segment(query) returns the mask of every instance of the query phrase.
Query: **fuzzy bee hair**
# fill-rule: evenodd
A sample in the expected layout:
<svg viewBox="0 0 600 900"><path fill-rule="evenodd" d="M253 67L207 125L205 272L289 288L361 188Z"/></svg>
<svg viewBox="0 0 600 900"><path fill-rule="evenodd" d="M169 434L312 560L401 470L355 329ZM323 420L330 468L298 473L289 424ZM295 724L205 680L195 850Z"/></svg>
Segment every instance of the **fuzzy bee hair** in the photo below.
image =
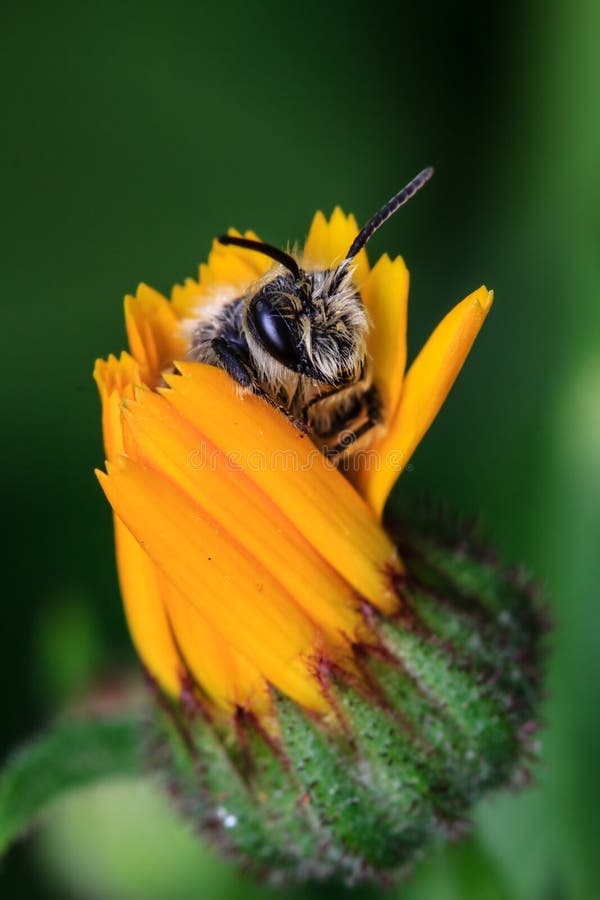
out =
<svg viewBox="0 0 600 900"><path fill-rule="evenodd" d="M299 331L299 341L314 373L312 380L323 386L336 386L341 379L355 381L360 377L366 353L366 336L369 325L368 317L353 281L353 267L348 266L341 270L324 270L305 273L311 303L303 303L297 295L289 291L290 274L280 271L265 277L262 289L274 309L282 308L282 315L286 315L290 304L296 312ZM243 323L251 355L261 378L276 397L280 391L291 397L297 390L302 374L292 371L263 350L248 323L247 306Z"/></svg>
<svg viewBox="0 0 600 900"><path fill-rule="evenodd" d="M328 455L338 459L346 452L368 441L376 427L383 423L384 414L377 386L372 383L372 368L367 352L368 317L355 281L354 259L375 231L429 180L434 170L426 169L390 200L360 231L340 264L333 268L304 270L297 256L256 240L227 235L219 238L220 242L254 250L272 258L276 264L263 277L239 295L234 289L217 290L211 303L202 306L182 325L188 341L188 358L224 368L238 384L241 391L252 391L276 407L301 428L310 432L318 446Z"/></svg>
<svg viewBox="0 0 600 900"><path fill-rule="evenodd" d="M354 267L349 265L339 269L318 270L305 273L311 300L308 310L293 291L289 273L280 266L275 266L261 279L253 284L246 293L236 297L229 291L216 293L210 303L199 308L193 316L181 323L189 345L188 358L214 365L221 365L213 341L224 336L236 344L252 367L258 380L268 393L295 414L300 412L300 406L328 393L329 389L339 384L340 380L356 382L365 368L366 354L366 338L369 326L369 319L353 281ZM291 308L296 312L300 341L307 358L318 377L309 377L288 368L264 350L248 322L249 302L260 292L266 297L274 311L281 310L282 315L288 315Z"/></svg>

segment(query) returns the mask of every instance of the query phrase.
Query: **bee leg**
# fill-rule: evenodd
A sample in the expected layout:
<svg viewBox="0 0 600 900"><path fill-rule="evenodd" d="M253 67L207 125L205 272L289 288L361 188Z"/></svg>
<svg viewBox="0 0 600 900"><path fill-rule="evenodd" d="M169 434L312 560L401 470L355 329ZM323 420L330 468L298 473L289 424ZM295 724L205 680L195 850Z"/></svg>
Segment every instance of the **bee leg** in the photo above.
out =
<svg viewBox="0 0 600 900"><path fill-rule="evenodd" d="M322 449L323 454L330 459L334 459L339 456L353 445L360 438L381 422L381 404L378 392L375 387L371 387L365 394L363 399L365 403L367 418L362 424L351 430L340 430L339 434L343 435L337 442L331 446L325 445Z"/></svg>
<svg viewBox="0 0 600 900"><path fill-rule="evenodd" d="M250 371L248 366L239 353L229 342L222 338L214 338L211 342L211 346L216 355L221 366L237 383L246 388L254 388L255 379Z"/></svg>
<svg viewBox="0 0 600 900"><path fill-rule="evenodd" d="M222 338L215 338L210 342L221 366L227 373L232 378L242 387L247 388L285 416L301 432L306 433L307 429L305 424L289 413L287 409L278 403L259 383L246 362L241 356L236 347Z"/></svg>

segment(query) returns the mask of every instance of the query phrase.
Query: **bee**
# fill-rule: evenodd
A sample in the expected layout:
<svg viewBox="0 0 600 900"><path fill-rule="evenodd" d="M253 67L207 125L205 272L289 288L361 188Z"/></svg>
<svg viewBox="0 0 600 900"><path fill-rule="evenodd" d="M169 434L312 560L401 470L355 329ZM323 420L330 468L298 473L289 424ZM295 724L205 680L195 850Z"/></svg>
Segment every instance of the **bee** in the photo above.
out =
<svg viewBox="0 0 600 900"><path fill-rule="evenodd" d="M262 241L229 235L218 237L219 243L252 250L270 257L276 264L241 296L216 297L214 303L200 309L196 318L185 323L190 345L187 358L222 368L236 381L242 391L253 392L287 416L300 430L309 434L320 450L337 464L367 443L375 428L383 424L384 411L377 385L373 382L371 361L367 352L368 316L354 280L354 259L375 232L427 183L433 173L433 168L426 168L385 204L363 227L349 248L345 258L334 268L306 271L297 257Z"/></svg>

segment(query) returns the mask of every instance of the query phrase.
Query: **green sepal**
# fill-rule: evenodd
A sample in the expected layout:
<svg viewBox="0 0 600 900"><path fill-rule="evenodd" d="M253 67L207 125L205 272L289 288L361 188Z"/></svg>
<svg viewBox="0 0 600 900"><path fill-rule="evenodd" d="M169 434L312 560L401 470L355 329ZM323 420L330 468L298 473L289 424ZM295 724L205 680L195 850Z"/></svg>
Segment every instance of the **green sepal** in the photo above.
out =
<svg viewBox="0 0 600 900"><path fill-rule="evenodd" d="M389 621L381 621L380 630L386 646L396 657L402 669L413 680L424 700L437 707L440 726L448 729L445 738L446 745L456 735L461 768L472 780L474 793L506 779L506 766L511 766L517 751L516 736L506 715L501 708L482 688L476 675L455 665L451 656L445 648Z"/></svg>
<svg viewBox="0 0 600 900"><path fill-rule="evenodd" d="M286 858L285 871L295 870L297 879L317 874L319 867L318 860L322 858L324 846L329 837L321 828L318 818L305 800L281 744L268 734L253 715L239 711L236 719L237 753L241 770L260 810L272 841L280 847ZM308 872L316 865L316 872Z"/></svg>
<svg viewBox="0 0 600 900"><path fill-rule="evenodd" d="M387 811L387 819L390 823L390 839L394 845L397 862L409 857L413 850L434 834L442 825L436 811L436 800L427 771L415 750L414 736L403 718L390 706L382 703L382 697L368 694L350 685L342 677L334 676L329 683L329 692L352 737L355 753L355 767L378 807Z"/></svg>
<svg viewBox="0 0 600 900"><path fill-rule="evenodd" d="M329 851L338 862L338 869L352 872L359 866L381 868L388 868L398 860L398 848L387 806L379 806L368 785L361 783L360 761L349 736L339 729L315 721L296 704L280 694L275 694L276 712L286 753L303 793L303 799L315 812L321 824L330 834Z"/></svg>
<svg viewBox="0 0 600 900"><path fill-rule="evenodd" d="M223 853L245 859L248 867L257 875L289 864L290 860L273 831L251 786L244 778L244 767L227 751L226 740L234 746L236 734L233 722L225 733L205 713L200 706L186 708L185 713L177 705L163 699L158 709L153 728L146 734L150 765L166 778L166 786L178 806Z"/></svg>

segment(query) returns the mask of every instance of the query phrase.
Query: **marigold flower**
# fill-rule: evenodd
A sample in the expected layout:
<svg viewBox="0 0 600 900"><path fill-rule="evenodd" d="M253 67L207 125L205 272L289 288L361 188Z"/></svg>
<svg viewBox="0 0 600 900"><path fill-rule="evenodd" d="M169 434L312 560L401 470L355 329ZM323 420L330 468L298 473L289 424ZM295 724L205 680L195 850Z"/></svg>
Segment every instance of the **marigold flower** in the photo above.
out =
<svg viewBox="0 0 600 900"><path fill-rule="evenodd" d="M130 352L96 362L95 375L102 401L106 472L97 474L114 512L119 578L130 631L144 666L173 703L162 727L182 716L178 698L190 693L203 716L186 722L185 756L192 746L203 764L200 780L185 768L180 750L172 751L173 776L207 830L223 835L256 871L296 868L302 877L341 874L349 880L401 863L437 827L443 830L482 789L505 780L515 769L531 714L527 677L519 667L512 694L500 673L493 699L480 682L516 656L526 657L535 627L508 600L507 579L476 561L467 567L442 543L412 535L407 542L382 527L383 508L393 485L446 398L492 303L492 293L481 286L444 317L406 373L406 325L409 278L403 259L384 256L371 268L364 248L355 259L354 279L370 318L369 351L384 406L384 426L374 430L372 443L349 469L336 468L301 431L257 396L243 395L225 371L187 359L186 321L218 294L239 297L269 270L273 262L253 251L215 242L198 278L174 288L170 301L144 284L124 302ZM329 220L316 213L301 256L305 269L325 269L339 263L358 232L356 221L337 208ZM493 650L485 644L494 634L502 597L511 607L513 642ZM226 748L217 731L229 728L242 739L246 763ZM464 599L473 591L484 596L475 616ZM356 810L349 818L338 811L349 804ZM331 745L322 730L338 734Z"/></svg>

